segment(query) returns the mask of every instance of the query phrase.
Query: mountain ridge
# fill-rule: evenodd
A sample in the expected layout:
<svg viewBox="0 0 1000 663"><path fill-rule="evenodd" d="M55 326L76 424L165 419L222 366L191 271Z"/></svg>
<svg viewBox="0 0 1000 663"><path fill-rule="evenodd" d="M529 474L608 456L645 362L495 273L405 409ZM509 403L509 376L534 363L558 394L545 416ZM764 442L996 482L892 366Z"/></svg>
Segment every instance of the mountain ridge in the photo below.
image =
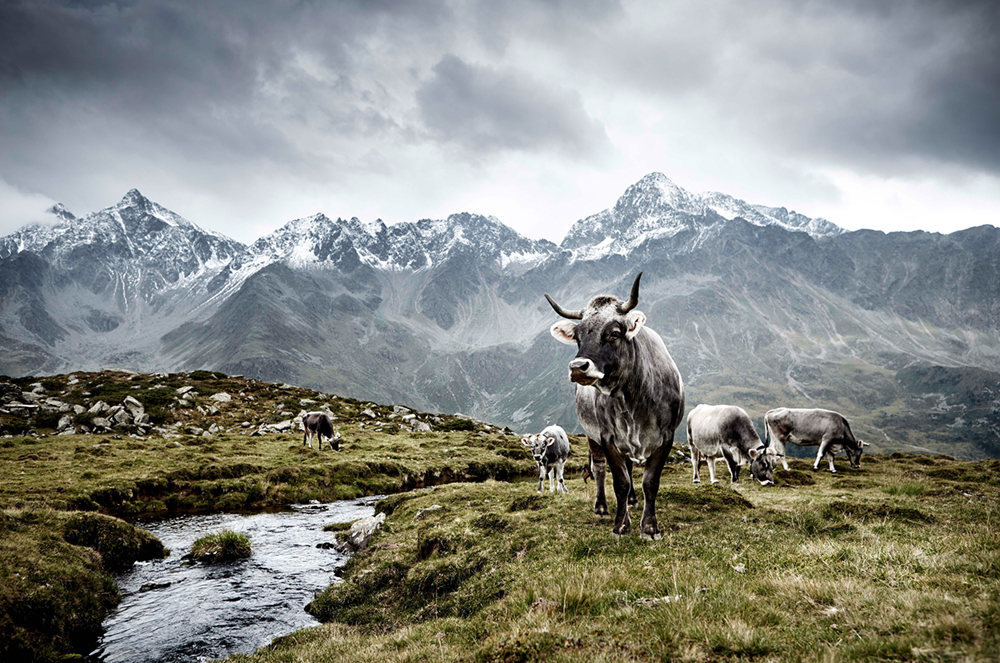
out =
<svg viewBox="0 0 1000 663"><path fill-rule="evenodd" d="M66 241L27 227L0 241L0 372L15 374L118 367L147 372L208 369L297 384L384 402L406 402L426 410L463 413L518 427L577 426L565 365L568 351L547 335L555 316L542 297L547 291L571 309L606 291L623 297L636 272L645 271L640 306L673 353L688 386L688 402L736 402L757 414L776 404L829 406L843 411L883 450L933 448L961 456L1000 455L1000 290L1000 231L989 225L948 234L846 231L781 208L760 208L721 194L692 194L653 172L627 189L610 208L577 222L560 245L524 237L495 218L467 213L394 225L330 217L320 213L293 220L249 245L204 231L132 190L116 205L80 218L58 208ZM762 215L754 220L731 215L738 206Z"/></svg>

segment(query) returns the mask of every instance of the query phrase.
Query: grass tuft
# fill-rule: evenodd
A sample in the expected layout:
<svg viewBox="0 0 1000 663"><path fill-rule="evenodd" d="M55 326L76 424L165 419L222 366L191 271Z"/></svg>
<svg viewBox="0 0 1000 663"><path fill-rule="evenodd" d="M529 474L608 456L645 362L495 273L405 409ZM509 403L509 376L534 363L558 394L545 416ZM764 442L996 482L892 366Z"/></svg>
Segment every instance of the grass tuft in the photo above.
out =
<svg viewBox="0 0 1000 663"><path fill-rule="evenodd" d="M217 533L209 534L198 539L191 545L190 558L205 563L221 563L233 561L250 557L252 551L250 539L247 535L229 530L224 530Z"/></svg>

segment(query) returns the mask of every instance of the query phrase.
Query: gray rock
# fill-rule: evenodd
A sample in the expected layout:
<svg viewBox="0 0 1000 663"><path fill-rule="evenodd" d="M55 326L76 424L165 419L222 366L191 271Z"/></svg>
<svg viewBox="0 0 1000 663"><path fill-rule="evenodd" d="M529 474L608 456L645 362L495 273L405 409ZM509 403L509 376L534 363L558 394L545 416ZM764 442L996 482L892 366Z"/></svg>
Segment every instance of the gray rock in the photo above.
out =
<svg viewBox="0 0 1000 663"><path fill-rule="evenodd" d="M370 409L366 409L361 412L361 415L369 417L371 419L375 419L377 415Z"/></svg>
<svg viewBox="0 0 1000 663"><path fill-rule="evenodd" d="M427 422L417 421L413 426L413 430L417 432L431 432L432 430L431 426Z"/></svg>
<svg viewBox="0 0 1000 663"><path fill-rule="evenodd" d="M86 408L80 405L76 404L75 403L72 407L73 412L77 415L83 414L88 411L87 410Z"/></svg>
<svg viewBox="0 0 1000 663"><path fill-rule="evenodd" d="M316 404L317 401L307 398L303 398L299 400L299 403L301 407L305 407Z"/></svg>
<svg viewBox="0 0 1000 663"><path fill-rule="evenodd" d="M278 432L284 432L290 430L293 426L293 422L290 420L283 420L283 421L270 425L272 429Z"/></svg>
<svg viewBox="0 0 1000 663"><path fill-rule="evenodd" d="M393 408L393 412L397 414L407 414L412 412L412 410L404 406L396 405Z"/></svg>
<svg viewBox="0 0 1000 663"><path fill-rule="evenodd" d="M130 412L129 412L123 408L111 415L110 420L116 424L123 425L133 423L133 417Z"/></svg>
<svg viewBox="0 0 1000 663"><path fill-rule="evenodd" d="M90 406L90 408L87 411L88 414L95 415L101 415L107 413L111 408L105 401L100 400Z"/></svg>
<svg viewBox="0 0 1000 663"><path fill-rule="evenodd" d="M374 516L357 520L351 526L350 530L339 533L336 544L341 552L357 553L367 548L373 535L385 521L386 513L379 513Z"/></svg>
<svg viewBox="0 0 1000 663"><path fill-rule="evenodd" d="M65 415L59 419L57 426L57 430L62 431L68 428L72 427L73 421L73 417L69 415Z"/></svg>
<svg viewBox="0 0 1000 663"><path fill-rule="evenodd" d="M176 393L180 396L183 396L188 393L194 390L194 386L184 386L176 389Z"/></svg>
<svg viewBox="0 0 1000 663"><path fill-rule="evenodd" d="M41 397L37 394L33 392L25 391L21 391L21 400L28 403L35 403L41 400Z"/></svg>
<svg viewBox="0 0 1000 663"><path fill-rule="evenodd" d="M57 434L59 436L75 435L77 432L76 427L70 426L65 429L60 430Z"/></svg>
<svg viewBox="0 0 1000 663"><path fill-rule="evenodd" d="M144 412L144 408L143 404L132 396L126 396L123 402L124 407L129 411L134 419Z"/></svg>
<svg viewBox="0 0 1000 663"><path fill-rule="evenodd" d="M189 426L185 428L185 432L191 435L201 435L205 430L197 426Z"/></svg>
<svg viewBox="0 0 1000 663"><path fill-rule="evenodd" d="M148 413L143 413L135 417L134 422L138 425L147 426L151 424L151 419Z"/></svg>
<svg viewBox="0 0 1000 663"><path fill-rule="evenodd" d="M50 407L57 409L68 406L68 404L58 399L54 398L48 398L43 402Z"/></svg>
<svg viewBox="0 0 1000 663"><path fill-rule="evenodd" d="M210 398L215 401L221 403L226 403L231 402L232 398L231 395L225 392L220 392L213 394Z"/></svg>
<svg viewBox="0 0 1000 663"><path fill-rule="evenodd" d="M112 425L111 421L109 419L102 417L94 417L91 422L95 429L110 429Z"/></svg>

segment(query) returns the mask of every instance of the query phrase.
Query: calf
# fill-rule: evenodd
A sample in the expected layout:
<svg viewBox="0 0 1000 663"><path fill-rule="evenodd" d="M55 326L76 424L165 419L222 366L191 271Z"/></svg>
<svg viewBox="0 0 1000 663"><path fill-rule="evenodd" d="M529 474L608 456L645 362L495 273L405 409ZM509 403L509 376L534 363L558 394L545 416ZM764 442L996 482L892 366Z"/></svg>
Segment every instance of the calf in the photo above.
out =
<svg viewBox="0 0 1000 663"><path fill-rule="evenodd" d="M312 449L312 438L315 434L318 440L318 449L322 450L322 443L324 435L327 439L331 449L339 451L340 434L334 432L333 423L331 418L328 414L321 412L309 412L303 416L302 423L304 434L304 443Z"/></svg>
<svg viewBox="0 0 1000 663"><path fill-rule="evenodd" d="M547 473L550 481L550 492L555 492L556 488L555 482L557 477L559 489L564 493L568 492L563 479L564 465L570 452L569 440L564 429L557 425L553 425L546 428L539 434L524 436L521 441L523 445L530 448L539 470L539 476L538 493L542 492L544 479Z"/></svg>
<svg viewBox="0 0 1000 663"><path fill-rule="evenodd" d="M738 406L700 404L688 413L687 431L693 469L693 483L700 483L700 463L703 458L708 462L711 483L717 483L715 472L715 461L720 457L725 458L729 468L732 482L737 483L741 465L749 464L751 476L765 486L773 484L773 473L777 459L776 454L762 443L747 412Z"/></svg>
<svg viewBox="0 0 1000 663"><path fill-rule="evenodd" d="M869 445L855 437L848 422L844 416L836 412L823 409L798 409L782 407L768 411L764 416L765 430L765 442L774 446L778 453L784 454L785 444L790 442L803 446L819 446L817 456L812 469L817 470L824 455L829 455L829 471L835 473L833 455L845 450L852 468L859 468L863 447ZM787 462L783 468L788 469Z"/></svg>

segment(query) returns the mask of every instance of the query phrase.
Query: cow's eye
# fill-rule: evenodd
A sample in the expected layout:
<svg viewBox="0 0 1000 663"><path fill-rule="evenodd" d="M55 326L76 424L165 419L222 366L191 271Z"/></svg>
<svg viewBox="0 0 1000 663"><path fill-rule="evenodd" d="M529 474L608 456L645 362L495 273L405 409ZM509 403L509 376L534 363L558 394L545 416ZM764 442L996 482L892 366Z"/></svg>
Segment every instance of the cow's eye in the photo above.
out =
<svg viewBox="0 0 1000 663"><path fill-rule="evenodd" d="M622 337L621 331L617 329L613 329L608 332L608 338L617 340Z"/></svg>

